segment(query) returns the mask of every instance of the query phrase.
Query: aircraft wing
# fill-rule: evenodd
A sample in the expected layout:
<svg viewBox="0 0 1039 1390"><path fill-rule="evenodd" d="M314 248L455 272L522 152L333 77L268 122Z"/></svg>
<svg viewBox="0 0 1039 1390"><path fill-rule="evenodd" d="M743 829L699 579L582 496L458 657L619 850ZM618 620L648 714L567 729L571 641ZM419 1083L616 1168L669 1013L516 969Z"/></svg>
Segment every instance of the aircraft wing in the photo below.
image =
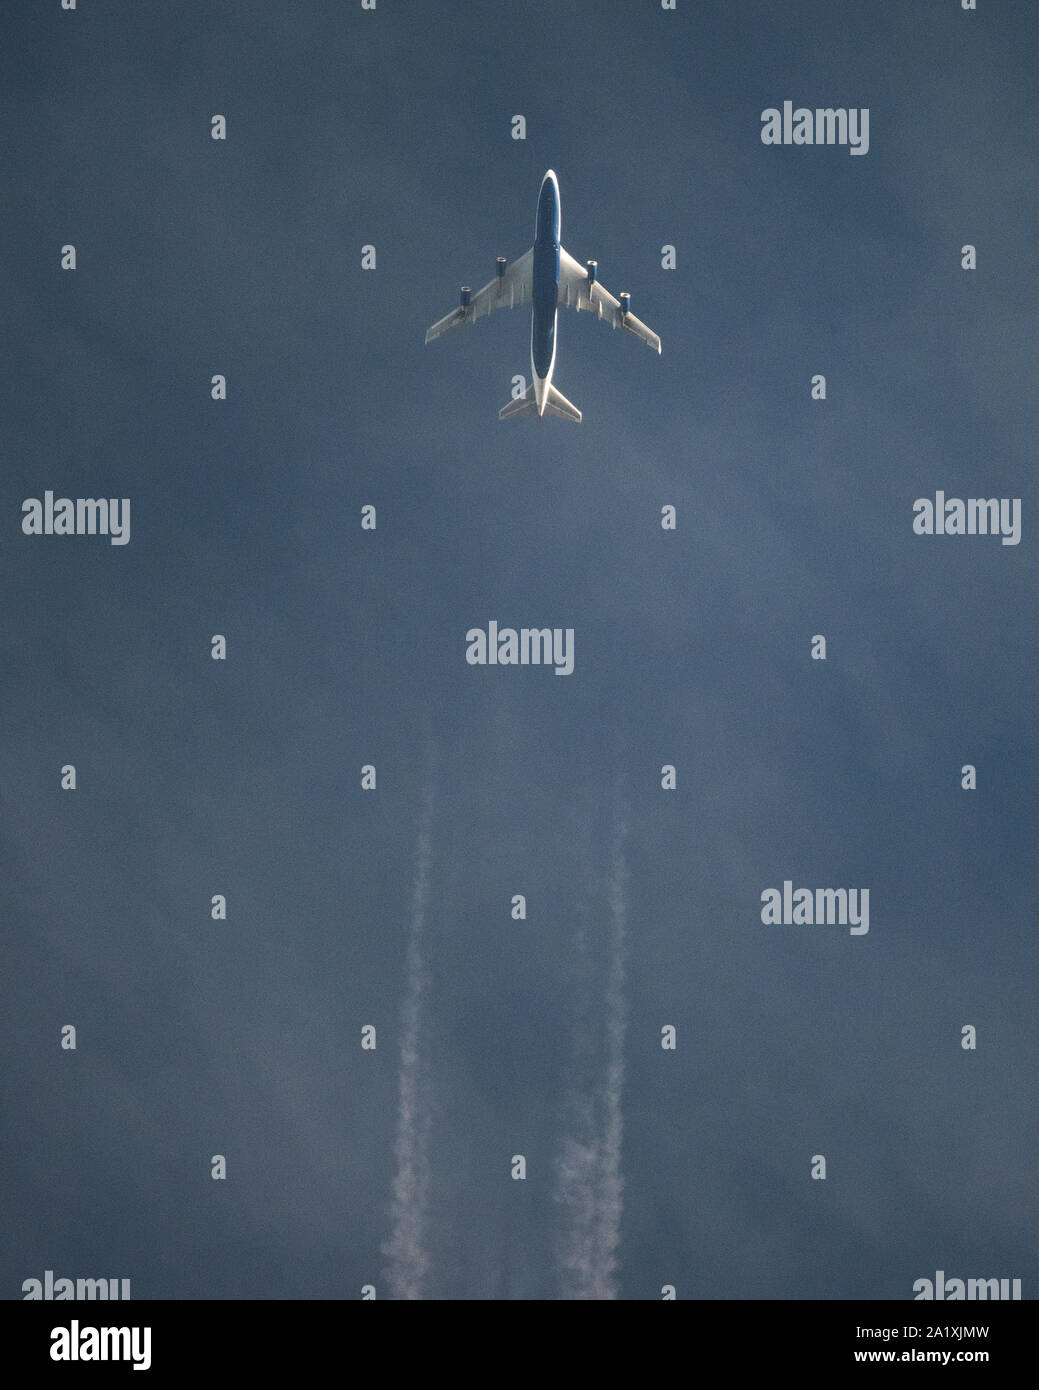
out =
<svg viewBox="0 0 1039 1390"><path fill-rule="evenodd" d="M467 305L459 306L427 330L425 340L426 344L452 328L471 323L499 308L512 308L531 300L533 284L533 247L516 260L506 265L504 275L495 277L475 294L471 296Z"/></svg>
<svg viewBox="0 0 1039 1390"><path fill-rule="evenodd" d="M630 312L623 312L620 302L597 281L589 283L588 270L560 246L560 268L558 292L558 302L560 306L593 312L616 328L621 327L660 353L661 349L660 338Z"/></svg>

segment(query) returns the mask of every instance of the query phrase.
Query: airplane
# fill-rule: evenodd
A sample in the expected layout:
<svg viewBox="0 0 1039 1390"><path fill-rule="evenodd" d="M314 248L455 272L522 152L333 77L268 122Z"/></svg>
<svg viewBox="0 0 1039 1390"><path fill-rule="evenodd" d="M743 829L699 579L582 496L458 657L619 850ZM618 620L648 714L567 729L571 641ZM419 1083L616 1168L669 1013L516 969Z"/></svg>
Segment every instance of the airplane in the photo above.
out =
<svg viewBox="0 0 1039 1390"><path fill-rule="evenodd" d="M556 358L556 327L559 305L593 312L617 329L618 325L661 354L660 338L630 312L630 294L622 293L617 300L598 281L598 263L590 259L584 268L560 245L560 202L557 175L549 168L539 190L534 245L510 265L505 257L497 257L495 278L473 295L468 285L461 288L459 306L427 330L425 340L427 344L450 329L472 323L495 310L531 302L531 364L534 382L521 397L511 401L499 412L500 420L535 413L542 419L546 413L579 423L583 414L557 390L552 381Z"/></svg>

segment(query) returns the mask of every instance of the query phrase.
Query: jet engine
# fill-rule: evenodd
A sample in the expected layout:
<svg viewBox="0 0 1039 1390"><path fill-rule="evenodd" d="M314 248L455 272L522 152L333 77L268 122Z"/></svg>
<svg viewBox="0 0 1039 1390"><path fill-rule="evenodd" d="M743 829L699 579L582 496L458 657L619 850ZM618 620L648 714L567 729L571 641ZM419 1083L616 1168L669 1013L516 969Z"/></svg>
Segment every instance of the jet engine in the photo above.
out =
<svg viewBox="0 0 1039 1390"><path fill-rule="evenodd" d="M596 282L598 265L597 260L589 260L586 262L588 273L588 278L590 286Z"/></svg>
<svg viewBox="0 0 1039 1390"><path fill-rule="evenodd" d="M507 263L507 258L500 256L496 260L496 271L498 279L501 280L504 276Z"/></svg>
<svg viewBox="0 0 1039 1390"><path fill-rule="evenodd" d="M469 286L462 286L460 290L460 307L464 309L469 306L471 290Z"/></svg>
<svg viewBox="0 0 1039 1390"><path fill-rule="evenodd" d="M630 310L630 293L626 292L619 293L620 310L622 315L626 315Z"/></svg>

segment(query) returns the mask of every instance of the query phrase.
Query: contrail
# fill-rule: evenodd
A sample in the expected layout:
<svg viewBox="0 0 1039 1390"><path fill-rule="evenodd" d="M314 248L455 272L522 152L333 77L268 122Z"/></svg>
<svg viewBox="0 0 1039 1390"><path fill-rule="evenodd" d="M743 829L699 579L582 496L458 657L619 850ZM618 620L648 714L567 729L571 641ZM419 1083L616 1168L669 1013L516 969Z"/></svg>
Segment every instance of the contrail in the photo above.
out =
<svg viewBox="0 0 1039 1390"><path fill-rule="evenodd" d="M424 998L430 983L425 957L424 935L432 857L432 814L434 794L435 753L427 749L422 812L415 856L410 923L405 966L406 982L401 1024L399 1098L395 1152L396 1166L391 1201L392 1235L380 1248L389 1261L386 1273L394 1299L421 1299L430 1259L424 1243L429 1186L428 1138L432 1113L425 1081L421 1044Z"/></svg>
<svg viewBox="0 0 1039 1390"><path fill-rule="evenodd" d="M586 896L578 903L578 925L575 937L576 970L575 993L578 1015L575 1027L563 1119L570 1133L564 1140L557 1164L556 1200L562 1208L565 1226L559 1245L560 1278L565 1296L581 1299L593 1298L597 1264L595 1244L598 1155L596 1115L596 1099L591 1081L595 1066L595 1045L591 1036L590 977L592 968L588 955L590 905Z"/></svg>
<svg viewBox="0 0 1039 1390"><path fill-rule="evenodd" d="M602 1165L598 1219L598 1251L602 1292L595 1296L614 1300L617 1296L617 1253L620 1243L620 1228L623 1204L623 1177L621 1169L623 1130L622 1098L624 1078L624 1050L627 1016L625 997L625 956L627 929L626 883L628 875L624 847L626 828L622 816L618 813L612 852L609 886L610 927L609 970L606 991L606 1072L604 1106L605 1111L601 1161Z"/></svg>
<svg viewBox="0 0 1039 1390"><path fill-rule="evenodd" d="M566 1121L572 1129L558 1161L557 1199L563 1207L567 1225L560 1250L560 1272L565 1294L578 1299L609 1300L618 1298L617 1268L623 1200L622 1170L624 1054L627 1018L625 995L625 962L627 923L626 883L628 875L624 846L627 829L618 809L607 886L609 919L606 943L607 968L605 983L604 1069L589 1038L588 1012L575 1042L575 1057L566 1108ZM594 968L588 952L587 903L581 903L576 943L585 994Z"/></svg>

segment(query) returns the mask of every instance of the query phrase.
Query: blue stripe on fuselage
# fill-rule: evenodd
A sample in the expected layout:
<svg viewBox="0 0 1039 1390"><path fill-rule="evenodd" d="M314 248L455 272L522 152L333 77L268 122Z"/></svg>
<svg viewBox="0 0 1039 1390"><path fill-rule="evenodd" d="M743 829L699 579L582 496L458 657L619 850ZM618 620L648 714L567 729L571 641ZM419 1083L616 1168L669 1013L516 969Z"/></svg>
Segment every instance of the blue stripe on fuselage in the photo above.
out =
<svg viewBox="0 0 1039 1390"><path fill-rule="evenodd" d="M533 294L531 352L534 369L541 378L547 377L553 358L558 293L560 212L557 185L554 177L545 176L539 195L533 256Z"/></svg>

